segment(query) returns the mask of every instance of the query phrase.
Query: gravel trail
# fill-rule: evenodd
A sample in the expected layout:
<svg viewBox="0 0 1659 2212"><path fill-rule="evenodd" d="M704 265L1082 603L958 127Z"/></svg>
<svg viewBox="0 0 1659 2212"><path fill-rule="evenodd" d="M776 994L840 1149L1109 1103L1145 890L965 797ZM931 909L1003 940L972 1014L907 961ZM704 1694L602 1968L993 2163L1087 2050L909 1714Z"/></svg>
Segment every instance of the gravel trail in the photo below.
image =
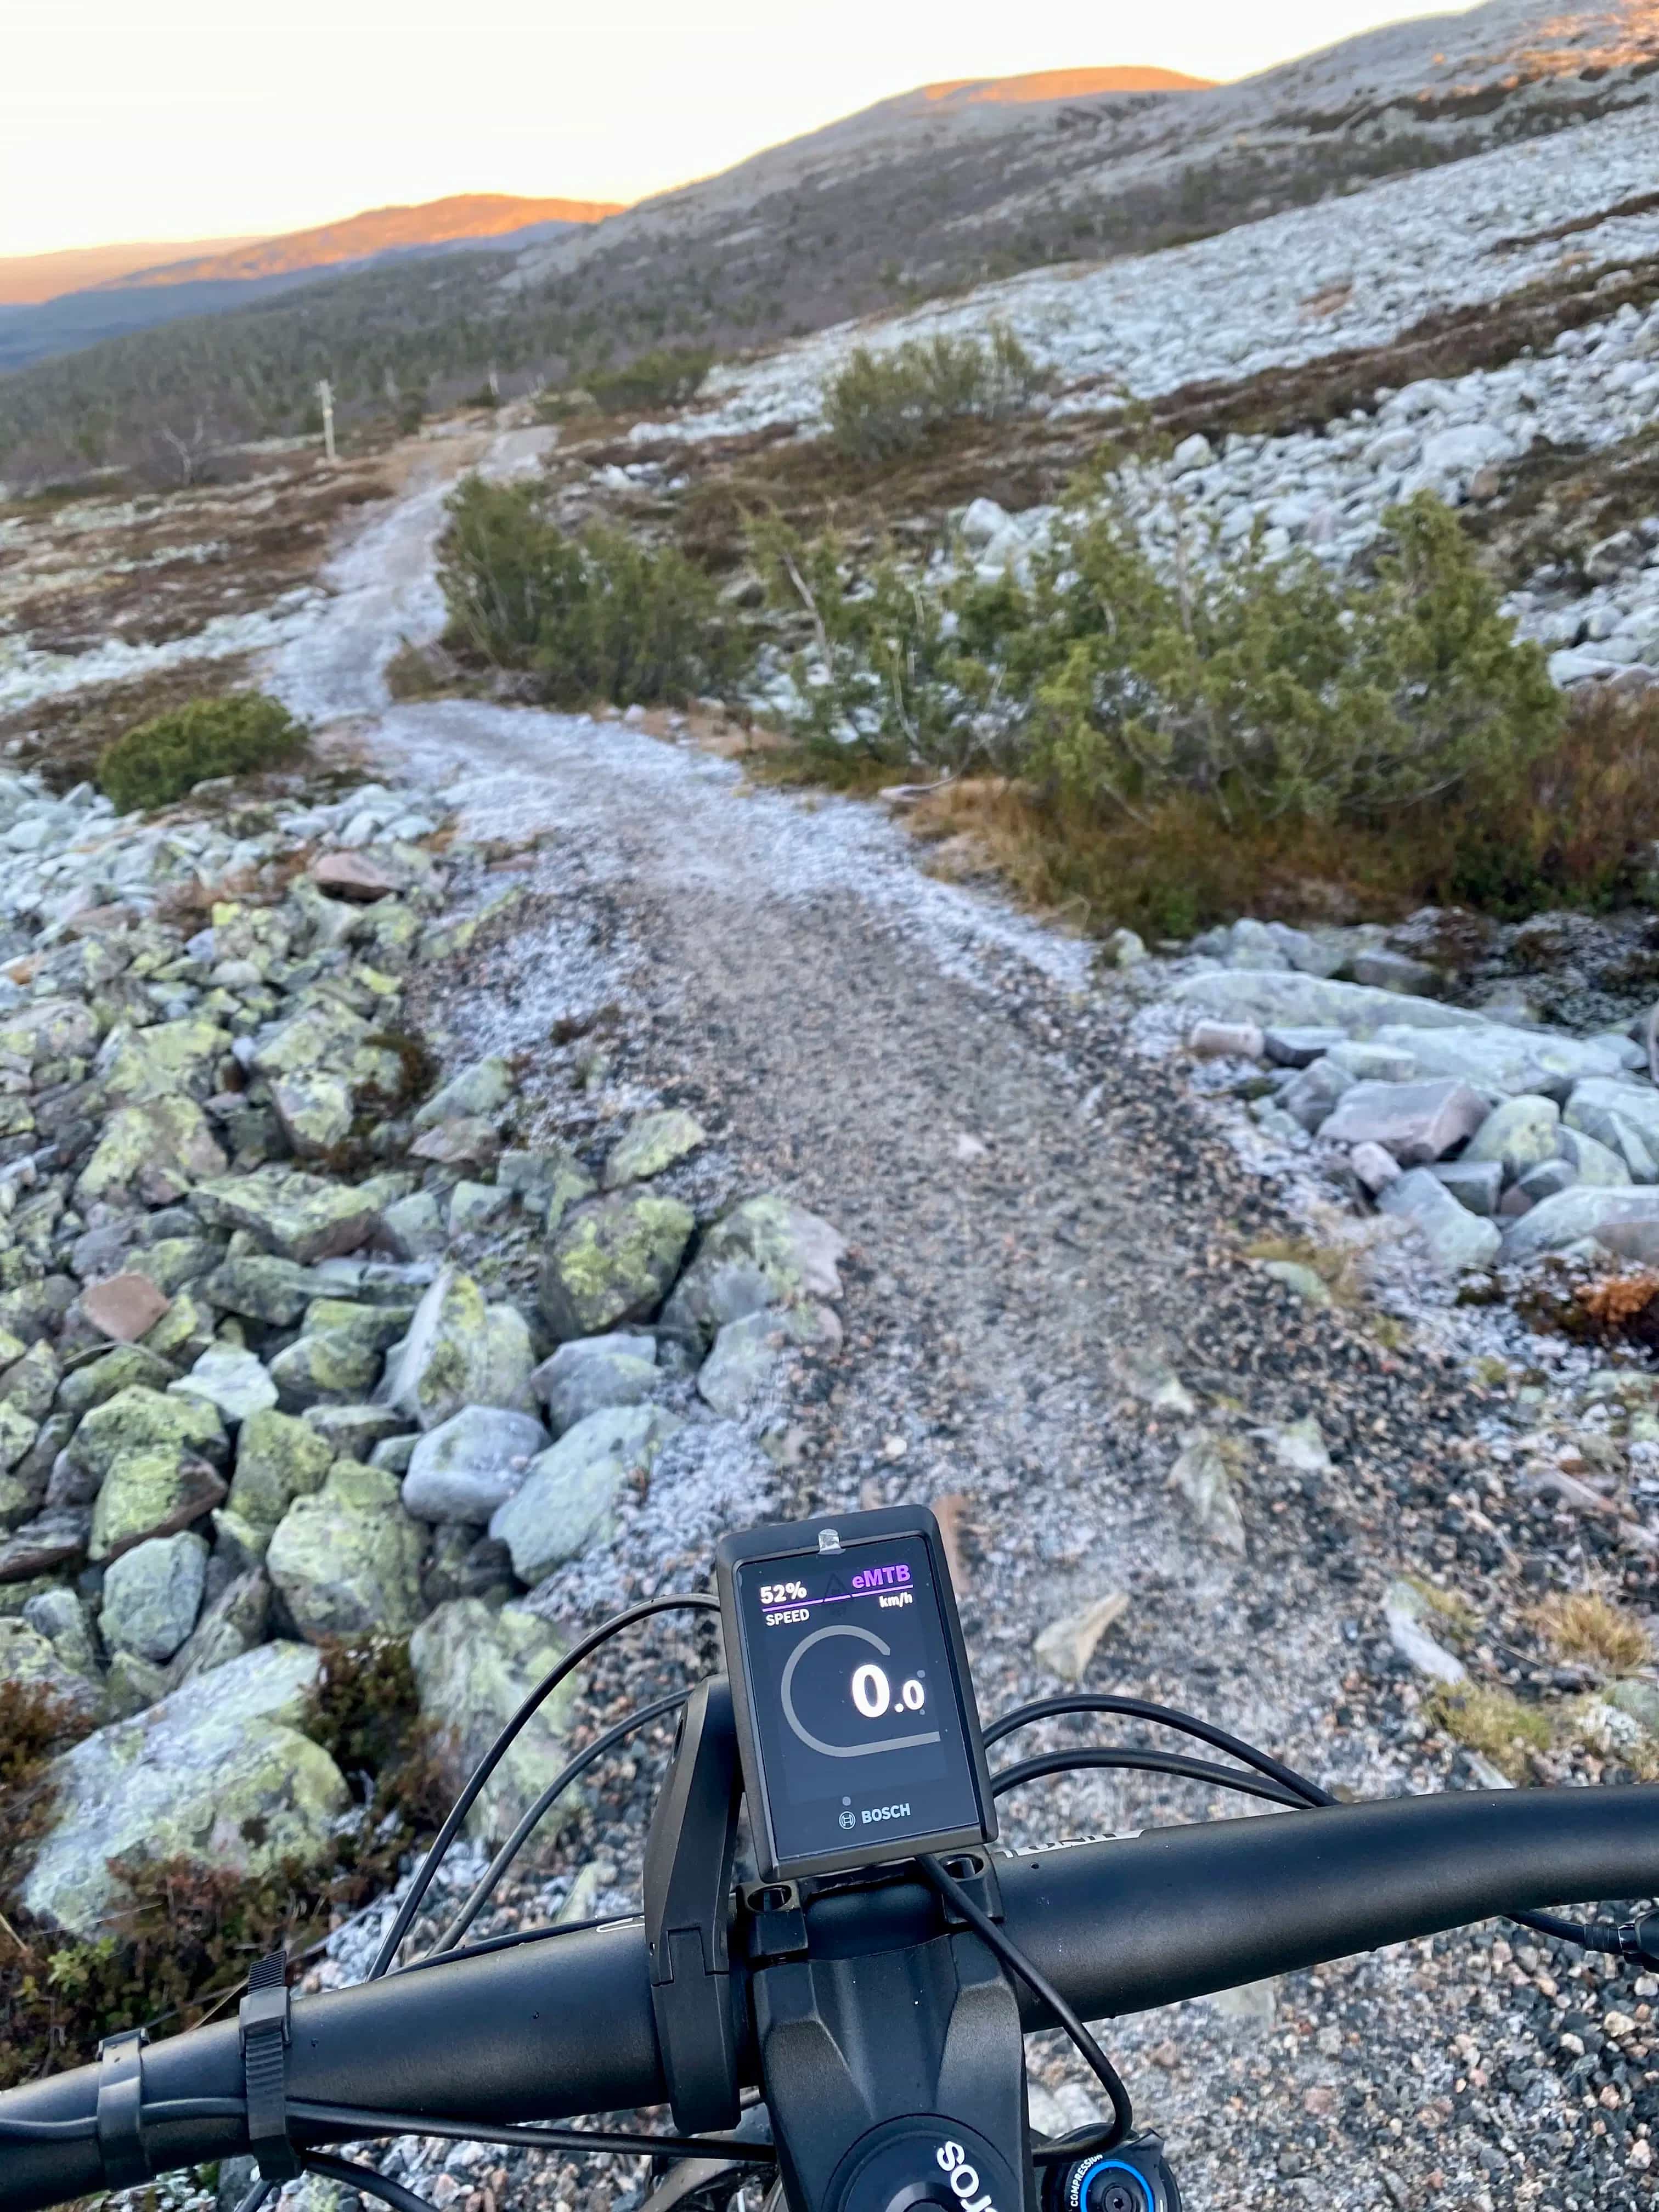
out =
<svg viewBox="0 0 1659 2212"><path fill-rule="evenodd" d="M986 1714L1056 1686L1030 1649L1045 1626L1119 1589L1132 1601L1091 1662L1089 1686L1133 1689L1201 1712L1360 1792L1444 1784L1420 1765L1379 1618L1382 1585L1412 1559L1413 1486L1450 1486L1479 1409L1479 1392L1433 1352L1391 1350L1359 1313L1310 1310L1247 1259L1249 1239L1285 1224L1176 1071L1133 1051L1113 985L1092 978L1089 949L985 896L923 875L914 847L872 807L748 791L732 765L617 723L453 701L388 708L379 672L403 633L429 634L439 611L425 571L438 506L431 490L382 514L336 566L336 597L309 647L288 649L275 680L295 705L364 718L355 732L387 766L447 790L472 836L544 834L521 932L497 949L473 1026L525 1040L570 1001L617 989L634 1010L621 1073L696 1109L744 1183L784 1189L837 1223L854 1247L840 1370L785 1440L782 1503L795 1510L962 1497L968 1638ZM1194 2208L1646 2203L1646 2170L1606 2139L1593 2172L1583 2100L1559 2081L1548 1960L1517 1965L1491 1929L1303 1977L1224 2005L1200 2002L1113 2029L1144 2124L1159 2128ZM1261 1452L1241 1480L1247 1553L1218 1549L1167 1481L1187 1431L1217 1419L1237 1432L1313 1416L1331 1450L1331 1473L1305 1484ZM1200 1793L1090 1778L1033 1790L1008 1823L1019 1838L1205 1816ZM1069 2057L1038 2058L1063 2098L1079 2094Z"/></svg>

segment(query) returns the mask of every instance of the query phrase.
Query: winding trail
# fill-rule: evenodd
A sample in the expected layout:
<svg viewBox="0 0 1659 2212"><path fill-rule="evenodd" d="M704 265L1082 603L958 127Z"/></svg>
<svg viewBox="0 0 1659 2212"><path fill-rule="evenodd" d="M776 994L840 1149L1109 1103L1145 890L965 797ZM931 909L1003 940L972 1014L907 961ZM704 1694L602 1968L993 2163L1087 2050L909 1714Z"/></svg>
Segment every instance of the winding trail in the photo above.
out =
<svg viewBox="0 0 1659 2212"><path fill-rule="evenodd" d="M834 1220L852 1242L848 1351L836 1386L802 1413L787 1471L800 1510L961 1494L969 1525L964 1620L986 1711L1054 1686L1030 1655L1038 1631L1116 1589L1133 1599L1087 1677L1200 1711L1359 1790L1407 1787L1412 1752L1380 1634L1378 1596L1399 1556L1389 1484L1468 1427L1467 1389L1431 1358L1390 1358L1353 1317L1309 1310L1241 1259L1241 1243L1274 1223L1267 1193L1167 1068L1130 1048L1110 987L1092 979L1089 948L983 895L924 875L914 845L872 807L747 790L734 766L615 722L457 701L390 706L381 672L402 636L434 634L442 616L430 566L445 486L435 481L374 515L331 570L335 594L313 634L279 655L271 681L297 710L353 724L353 738L398 772L445 790L476 836L553 832L531 880L534 920L507 952L499 1014L546 1018L575 918L599 916L646 1027L641 1069L704 1115L748 1186L781 1187ZM1199 2002L1114 2030L1145 2123L1161 2129L1194 2207L1492 2205L1492 2145L1524 2141L1533 2176L1570 2179L1559 2089L1528 2028L1493 2018L1477 1956L1425 1986L1416 1949L1284 1984L1225 2009ZM1243 1481L1249 1553L1242 1559L1209 1542L1166 1476L1206 1401L1258 1424L1317 1417L1335 1463L1322 1484L1297 1485L1261 1460ZM1031 1794L1012 1832L1035 1836L1200 1815L1194 1792L1091 1777ZM1454 2035L1473 2023L1527 2081L1453 2116ZM1394 2126L1435 2094L1446 2100L1433 2128ZM1176 1376L1188 1404L1151 1402ZM508 443L495 468L534 459Z"/></svg>

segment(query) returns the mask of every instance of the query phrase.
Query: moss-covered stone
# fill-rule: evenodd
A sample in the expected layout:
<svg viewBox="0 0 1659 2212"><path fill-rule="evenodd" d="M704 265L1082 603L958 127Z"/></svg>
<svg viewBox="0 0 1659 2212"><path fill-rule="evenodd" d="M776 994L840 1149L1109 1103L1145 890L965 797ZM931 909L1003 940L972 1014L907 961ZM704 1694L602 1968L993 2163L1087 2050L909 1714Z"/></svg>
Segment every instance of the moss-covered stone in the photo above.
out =
<svg viewBox="0 0 1659 2212"><path fill-rule="evenodd" d="M217 1318L213 1308L188 1287L179 1291L169 1303L166 1311L141 1340L144 1346L183 1370L193 1366L215 1340Z"/></svg>
<svg viewBox="0 0 1659 2212"><path fill-rule="evenodd" d="M402 1509L398 1479L386 1471L339 1460L315 1495L297 1498L272 1536L265 1558L266 1570L302 1635L313 1642L330 1635L353 1635L377 1626L397 1632L412 1628L421 1617L420 1572L427 1531Z"/></svg>
<svg viewBox="0 0 1659 2212"><path fill-rule="evenodd" d="M423 1717L432 1723L450 1786L458 1791L500 1731L538 1682L565 1656L566 1645L551 1626L516 1605L494 1610L480 1599L462 1597L441 1605L410 1638L410 1650ZM574 1684L568 1682L544 1703L507 1752L468 1816L466 1833L491 1847L501 1844L564 1764ZM544 1857L581 1804L573 1792L558 1807L556 1818L536 1831L534 1850Z"/></svg>
<svg viewBox="0 0 1659 2212"><path fill-rule="evenodd" d="M77 1419L126 1389L138 1385L157 1394L177 1378L178 1369L142 1345L120 1345L66 1375L58 1389L59 1407Z"/></svg>
<svg viewBox="0 0 1659 2212"><path fill-rule="evenodd" d="M276 1528L298 1498L313 1493L322 1486L336 1454L329 1440L303 1421L280 1412L268 1411L255 1413L244 1423L240 1433L235 1466L228 1502L230 1510L246 1522L268 1531Z"/></svg>
<svg viewBox="0 0 1659 2212"><path fill-rule="evenodd" d="M54 1819L22 1888L25 1908L47 1923L91 1936L97 1932L115 1897L111 1862L181 1857L203 1867L255 1875L276 1869L287 1857L321 1864L331 1854L334 1824L350 1804L348 1786L329 1754L298 1731L318 1670L317 1655L301 1644L280 1643L263 1646L186 1684L133 1719L101 1729L50 1765Z"/></svg>
<svg viewBox="0 0 1659 2212"><path fill-rule="evenodd" d="M94 1508L88 1556L95 1562L113 1559L143 1542L179 1531L204 1517L226 1498L225 1483L204 1460L167 1447L139 1447L118 1455L102 1480Z"/></svg>
<svg viewBox="0 0 1659 2212"><path fill-rule="evenodd" d="M657 1176L706 1143L707 1133L693 1115L681 1109L667 1109L642 1115L634 1121L606 1158L602 1179L605 1188L611 1190Z"/></svg>
<svg viewBox="0 0 1659 2212"><path fill-rule="evenodd" d="M218 1090L219 1065L232 1046L228 1032L201 1017L187 1018L138 1030L122 1028L112 1031L99 1053L95 1069L109 1099L120 1104L187 1097L200 1103Z"/></svg>
<svg viewBox="0 0 1659 2212"><path fill-rule="evenodd" d="M721 1327L769 1307L840 1296L839 1265L847 1248L833 1225L779 1195L765 1195L739 1204L705 1232L698 1254L663 1311L664 1327L706 1345Z"/></svg>
<svg viewBox="0 0 1659 2212"><path fill-rule="evenodd" d="M309 1269L289 1260L259 1254L225 1259L202 1284L204 1295L221 1309L276 1327L290 1327L301 1319L307 1307L317 1296L317 1284Z"/></svg>
<svg viewBox="0 0 1659 2212"><path fill-rule="evenodd" d="M284 1411L298 1412L314 1406L349 1403L365 1398L380 1377L382 1354L343 1331L307 1330L270 1359L269 1371Z"/></svg>
<svg viewBox="0 0 1659 2212"><path fill-rule="evenodd" d="M294 1170L268 1165L250 1175L222 1178L198 1186L191 1201L204 1219L217 1226L247 1231L266 1251L303 1265L356 1250L373 1236L378 1219L376 1207L358 1191Z"/></svg>
<svg viewBox="0 0 1659 2212"><path fill-rule="evenodd" d="M468 1404L515 1406L526 1402L529 1367L527 1329L513 1310L489 1307L477 1280L450 1268L440 1273L420 1302L404 1337L389 1352L380 1398L424 1429L434 1427Z"/></svg>
<svg viewBox="0 0 1659 2212"><path fill-rule="evenodd" d="M106 1122L97 1146L75 1184L76 1203L83 1206L126 1191L153 1205L170 1205L199 1181L223 1175L228 1164L198 1105L187 1096L172 1096L118 1108Z"/></svg>
<svg viewBox="0 0 1659 2212"><path fill-rule="evenodd" d="M44 1420L52 1409L61 1378L61 1365L52 1347L43 1339L8 1365L0 1379L0 1400L36 1422Z"/></svg>
<svg viewBox="0 0 1659 2212"><path fill-rule="evenodd" d="M107 1474L117 1458L131 1452L149 1450L169 1451L175 1456L196 1455L222 1466L228 1458L228 1443L216 1410L204 1402L176 1397L139 1384L122 1389L84 1415L67 1451L72 1463L101 1480Z"/></svg>
<svg viewBox="0 0 1659 2212"><path fill-rule="evenodd" d="M602 1333L625 1321L647 1319L660 1307L695 1229L695 1218L688 1206L674 1200L650 1193L627 1191L585 1204L567 1218L544 1261L539 1292L541 1312L556 1339L564 1340Z"/></svg>

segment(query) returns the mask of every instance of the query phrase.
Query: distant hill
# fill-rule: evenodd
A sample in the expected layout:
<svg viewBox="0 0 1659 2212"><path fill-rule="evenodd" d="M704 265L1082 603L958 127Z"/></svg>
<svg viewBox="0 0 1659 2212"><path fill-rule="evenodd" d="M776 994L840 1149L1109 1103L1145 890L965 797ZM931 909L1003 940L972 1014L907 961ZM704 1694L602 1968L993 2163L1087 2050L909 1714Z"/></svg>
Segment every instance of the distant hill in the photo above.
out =
<svg viewBox="0 0 1659 2212"><path fill-rule="evenodd" d="M489 245L547 225L589 224L621 211L619 204L487 194L449 197L423 204L386 206L314 228L257 240L229 241L213 251L168 260L121 275L124 284L135 288L163 287L185 283L248 282L365 262L386 252L488 241Z"/></svg>
<svg viewBox="0 0 1659 2212"><path fill-rule="evenodd" d="M479 193L370 210L328 225L266 239L207 240L180 256L177 246L100 248L0 264L0 373L183 318L224 313L346 270L362 270L414 257L518 250L620 211L613 204ZM36 259L64 268L72 288L43 295L31 274L20 280L28 289L9 295L2 281L8 268L28 272Z"/></svg>
<svg viewBox="0 0 1659 2212"><path fill-rule="evenodd" d="M1565 163L1577 126L1659 99L1659 0L1492 0L1465 13L1396 22L1243 81L1206 88L1164 73L1092 69L923 86L598 222L558 222L526 243L520 232L383 250L364 261L236 279L122 285L76 295L78 335L58 329L52 365L0 378L0 478L24 486L105 462L166 466L169 441L203 420L223 441L299 429L319 375L331 379L340 417L446 404L477 390L492 368L507 397L538 380L568 381L665 346L737 353L1039 266L1143 253L1519 140L1559 134ZM89 344L94 317L158 301L222 309ZM0 363L17 359L18 316L67 313L64 301L40 309L0 309Z"/></svg>
<svg viewBox="0 0 1659 2212"><path fill-rule="evenodd" d="M66 293L117 281L180 255L217 256L257 242L248 238L228 238L191 241L128 242L18 257L0 257L0 307L38 304Z"/></svg>

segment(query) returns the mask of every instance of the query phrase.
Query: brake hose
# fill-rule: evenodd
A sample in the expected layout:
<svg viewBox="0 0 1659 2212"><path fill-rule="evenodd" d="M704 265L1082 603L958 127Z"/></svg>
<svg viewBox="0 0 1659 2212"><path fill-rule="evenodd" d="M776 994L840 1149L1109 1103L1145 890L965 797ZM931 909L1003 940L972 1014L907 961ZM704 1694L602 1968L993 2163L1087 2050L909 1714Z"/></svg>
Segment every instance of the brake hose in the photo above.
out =
<svg viewBox="0 0 1659 2212"><path fill-rule="evenodd" d="M477 1765L451 1808L378 1952L367 1978L372 1981L386 1974L447 1854L477 1798L509 1747L545 1700L577 1667L621 1630L656 1614L676 1610L719 1613L718 1600L705 1593L658 1597L644 1601L617 1615L586 1637L538 1683L501 1729Z"/></svg>
<svg viewBox="0 0 1659 2212"><path fill-rule="evenodd" d="M984 1731L987 1747L1018 1729L1048 1717L1096 1713L1136 1718L1167 1728L1229 1753L1312 1809L1332 1806L1340 1802L1313 1781L1265 1752L1195 1717L1146 1700L1106 1693L1078 1692L1030 1703L1001 1717ZM1659 1966L1659 1914L1632 1923L1573 1922L1550 1914L1515 1911L1502 1917L1549 1940L1569 1943L1598 1954L1620 1956L1631 1963ZM1028 1761L1020 1769L1004 1770L1024 1778ZM1080 1766L1106 1763L1084 1757Z"/></svg>

